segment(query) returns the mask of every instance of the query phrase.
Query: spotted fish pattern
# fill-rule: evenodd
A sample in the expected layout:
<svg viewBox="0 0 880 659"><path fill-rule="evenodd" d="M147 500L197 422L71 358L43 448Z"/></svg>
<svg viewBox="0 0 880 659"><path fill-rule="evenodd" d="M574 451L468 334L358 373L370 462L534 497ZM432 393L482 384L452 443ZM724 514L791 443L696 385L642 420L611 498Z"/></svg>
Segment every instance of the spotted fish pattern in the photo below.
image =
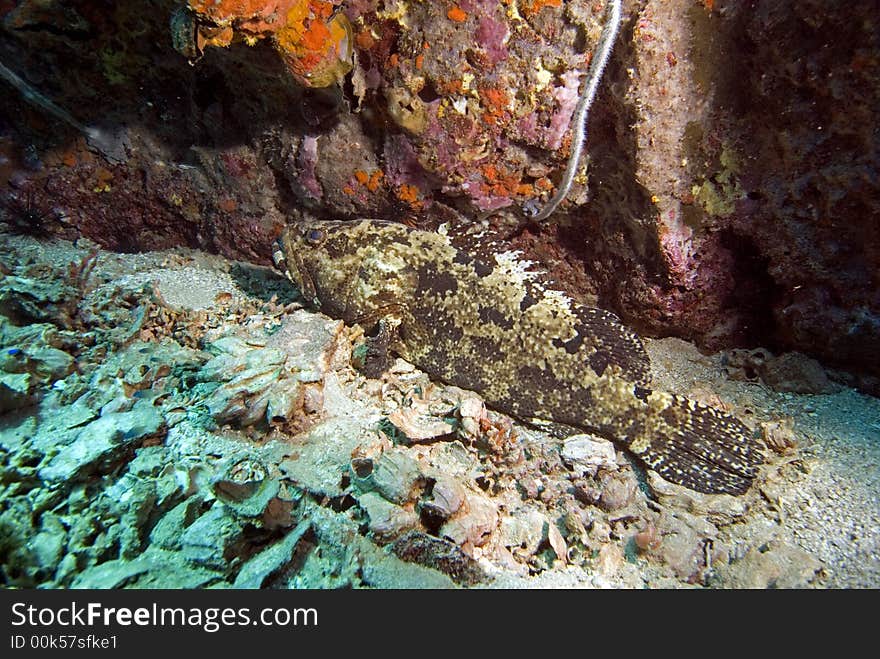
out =
<svg viewBox="0 0 880 659"><path fill-rule="evenodd" d="M275 259L306 297L328 315L363 327L367 334L383 338L383 345L438 379L479 393L491 407L525 420L543 419L584 429L612 439L666 479L704 493L742 494L748 489L763 458L749 430L735 417L681 396L652 389L649 358L639 337L609 312L579 304L554 287L546 275L516 251L471 239L468 248L441 232L420 231L401 224L376 220L297 222L284 229Z"/></svg>

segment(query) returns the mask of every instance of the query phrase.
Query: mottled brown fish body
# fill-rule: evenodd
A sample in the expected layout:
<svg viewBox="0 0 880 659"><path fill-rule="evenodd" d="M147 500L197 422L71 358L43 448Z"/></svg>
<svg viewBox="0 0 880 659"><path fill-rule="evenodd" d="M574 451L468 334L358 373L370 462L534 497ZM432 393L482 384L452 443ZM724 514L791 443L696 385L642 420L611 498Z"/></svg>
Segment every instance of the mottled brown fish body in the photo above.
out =
<svg viewBox="0 0 880 659"><path fill-rule="evenodd" d="M395 330L389 348L436 378L480 393L489 405L520 418L550 420L591 430L621 443L663 477L699 491L742 494L749 486L762 459L747 429L737 419L685 398L650 390L650 364L641 340L612 314L575 303L548 283L545 277L517 253L486 242L474 249L459 249L447 235L410 229L400 224L369 220L346 222L297 223L286 228L281 240L286 269L303 293L329 315L363 327L369 333L378 327Z"/></svg>

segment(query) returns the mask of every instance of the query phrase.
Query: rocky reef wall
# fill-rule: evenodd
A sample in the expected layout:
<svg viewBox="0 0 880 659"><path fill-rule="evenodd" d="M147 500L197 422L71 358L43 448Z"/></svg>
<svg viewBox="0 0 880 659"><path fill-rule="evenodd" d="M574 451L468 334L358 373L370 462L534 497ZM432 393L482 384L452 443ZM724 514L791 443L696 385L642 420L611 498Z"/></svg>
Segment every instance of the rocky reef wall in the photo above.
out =
<svg viewBox="0 0 880 659"><path fill-rule="evenodd" d="M612 299L626 314L647 324L652 332L673 332L714 348L736 344L807 350L832 364L855 364L876 375L880 363L872 347L880 337L877 290L879 234L872 230L878 216L876 125L878 45L876 13L867 5L848 5L834 10L822 2L682 2L646 2L633 20L625 78L618 72L614 84L626 86L614 95L617 134L627 127L619 121L631 111L634 146L629 152L636 180L656 212L632 218L628 245L646 244L644 255L633 249L625 258L637 268L635 276L623 279L614 269L595 273ZM633 186L612 193L596 222L613 225L614 196L635 194ZM640 272L651 256L659 256L659 282ZM617 176L629 174L625 165L616 170Z"/></svg>
<svg viewBox="0 0 880 659"><path fill-rule="evenodd" d="M88 237L115 251L136 251L185 245L268 264L272 241L291 214L305 211L323 217L386 217L424 226L484 223L502 228L529 254L546 262L574 295L617 312L646 334L682 336L710 349L760 345L773 350L798 350L859 374L861 386L877 389L880 324L877 144L878 19L870 4L781 1L625 0L621 32L590 116L585 158L567 200L550 220L536 227L521 212L522 205L547 199L557 185L571 148L570 126L582 78L605 22L605 3L585 0L439 1L369 0L183 1L138 2L23 0L0 2L0 62L76 119L79 129L34 105L6 79L0 105L0 203L5 221L23 231ZM95 129L119 136L126 157L117 160L95 145Z"/></svg>

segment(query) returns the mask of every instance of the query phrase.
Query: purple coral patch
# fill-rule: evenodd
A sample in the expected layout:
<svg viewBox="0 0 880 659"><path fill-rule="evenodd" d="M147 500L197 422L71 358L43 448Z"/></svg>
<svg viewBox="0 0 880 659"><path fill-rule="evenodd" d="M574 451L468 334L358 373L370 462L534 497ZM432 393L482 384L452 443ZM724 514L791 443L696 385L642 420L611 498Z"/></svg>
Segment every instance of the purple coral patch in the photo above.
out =
<svg viewBox="0 0 880 659"><path fill-rule="evenodd" d="M505 43L510 34L507 25L489 16L485 16L480 19L475 35L476 41L485 51L489 59L489 63L494 66L499 62L508 58L508 52Z"/></svg>
<svg viewBox="0 0 880 659"><path fill-rule="evenodd" d="M313 136L305 136L297 156L296 163L300 173L299 181L304 190L315 200L321 200L323 196L323 191L316 177L316 167L318 159L317 138Z"/></svg>
<svg viewBox="0 0 880 659"><path fill-rule="evenodd" d="M564 85L554 88L553 95L557 103L558 108L551 118L549 127L546 133L545 138L548 150L557 150L561 145L563 137L569 130L572 118L579 96L579 89L582 72L574 70L563 73L561 77Z"/></svg>
<svg viewBox="0 0 880 659"><path fill-rule="evenodd" d="M404 184L414 186L429 200L428 196L432 187L427 173L419 162L418 157L409 140L404 135L392 135L386 141L384 146L385 172L386 179L393 187L398 187Z"/></svg>

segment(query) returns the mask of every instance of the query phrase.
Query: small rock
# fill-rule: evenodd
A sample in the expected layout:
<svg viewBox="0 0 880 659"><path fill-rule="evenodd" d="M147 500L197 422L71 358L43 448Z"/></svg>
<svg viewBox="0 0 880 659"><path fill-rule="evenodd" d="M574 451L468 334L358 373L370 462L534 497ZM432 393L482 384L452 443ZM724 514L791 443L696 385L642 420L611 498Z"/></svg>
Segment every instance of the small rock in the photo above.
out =
<svg viewBox="0 0 880 659"><path fill-rule="evenodd" d="M266 580L285 567L291 562L298 544L310 527L309 521L303 521L292 531L279 541L268 547L252 557L243 565L236 578L233 587L245 589L257 589L262 587Z"/></svg>
<svg viewBox="0 0 880 659"><path fill-rule="evenodd" d="M150 548L142 557L150 561L150 568L146 573L139 575L133 585L140 589L152 589L185 590L208 587L214 582L223 581L224 575L212 570L187 565L179 554L158 549Z"/></svg>
<svg viewBox="0 0 880 659"><path fill-rule="evenodd" d="M166 510L177 501L183 493L185 478L179 478L176 466L171 462L167 462L161 472L156 479L157 505L164 510Z"/></svg>
<svg viewBox="0 0 880 659"><path fill-rule="evenodd" d="M217 581L223 576L216 572L187 565L178 553L151 548L138 558L131 560L119 559L108 561L87 569L74 579L71 587L100 589L123 588L130 586L140 588L191 589L204 587L212 581Z"/></svg>
<svg viewBox="0 0 880 659"><path fill-rule="evenodd" d="M593 478L576 478L571 481L572 487L572 492L576 500L588 505L597 505L601 497L602 493L598 485Z"/></svg>
<svg viewBox="0 0 880 659"><path fill-rule="evenodd" d="M547 535L549 543L559 561L567 562L567 545L561 533L557 527L556 524L550 521L547 527Z"/></svg>
<svg viewBox="0 0 880 659"><path fill-rule="evenodd" d="M605 543L600 548L595 563L595 568L600 575L609 579L615 577L625 564L625 556L621 548L616 543Z"/></svg>
<svg viewBox="0 0 880 659"><path fill-rule="evenodd" d="M92 514L84 516L69 516L65 520L69 528L68 551L76 556L81 565L90 567L103 560L108 556L114 555L117 549L114 545L119 525L115 520L111 520L105 525ZM100 503L96 506L93 501L93 506L98 507Z"/></svg>
<svg viewBox="0 0 880 659"><path fill-rule="evenodd" d="M731 522L741 518L748 512L752 498L749 493L741 496L736 496L725 494L704 494L670 482L663 479L652 470L647 470L647 483L660 505L674 509L686 510L703 515L711 515L716 518Z"/></svg>
<svg viewBox="0 0 880 659"><path fill-rule="evenodd" d="M439 472L457 479L461 482L469 482L479 477L483 472L479 459L473 454L459 441L438 443L431 446L427 454L427 462L432 465L434 473Z"/></svg>
<svg viewBox="0 0 880 659"><path fill-rule="evenodd" d="M602 543L606 543L610 542L612 530L611 527L604 518L595 518L589 529L589 540L591 544Z"/></svg>
<svg viewBox="0 0 880 659"><path fill-rule="evenodd" d="M586 473L594 477L600 468L612 471L617 469L616 452L613 444L605 439L586 434L570 436L563 443L561 453L562 459L581 475Z"/></svg>
<svg viewBox="0 0 880 659"><path fill-rule="evenodd" d="M73 292L62 280L39 280L10 275L5 275L2 281L4 286L0 290L0 314L9 318L18 326L36 323L63 323L69 321L70 299L66 297Z"/></svg>
<svg viewBox="0 0 880 659"><path fill-rule="evenodd" d="M252 458L245 458L234 461L230 466L221 469L221 475L212 481L212 488L215 495L228 506L244 517L257 517L262 515L271 500L278 494L280 487L280 482L276 479L269 478L267 468L260 462Z"/></svg>
<svg viewBox="0 0 880 659"><path fill-rule="evenodd" d="M513 515L502 518L500 526L500 539L503 546L513 549L513 554L527 557L535 554L540 544L545 537L545 530L550 524L545 514L532 509L515 511Z"/></svg>
<svg viewBox="0 0 880 659"><path fill-rule="evenodd" d="M786 419L770 421L760 423L760 427L762 434L762 439L769 448L779 455L785 455L793 453L797 446L797 441L793 426L793 421L790 417Z"/></svg>
<svg viewBox="0 0 880 659"><path fill-rule="evenodd" d="M734 349L723 354L722 361L722 366L731 380L746 381L757 381L764 366L774 355L764 348L754 349Z"/></svg>
<svg viewBox="0 0 880 659"><path fill-rule="evenodd" d="M147 572L151 567L150 562L143 557L130 561L123 559L118 559L104 562L99 565L88 568L79 574L73 581L70 587L76 589L112 589L124 587L131 580Z"/></svg>
<svg viewBox="0 0 880 659"><path fill-rule="evenodd" d="M659 547L656 552L673 570L679 578L685 581L694 581L707 566L705 550L707 540L716 540L719 531L711 522L680 510L673 513L664 510L657 522L656 527L661 539Z"/></svg>
<svg viewBox="0 0 880 659"><path fill-rule="evenodd" d="M433 524L439 524L446 520L458 511L465 500L466 495L463 486L455 479L445 476L438 476L427 498L420 503L420 507L423 516Z"/></svg>
<svg viewBox="0 0 880 659"><path fill-rule="evenodd" d="M439 531L440 536L460 545L467 543L474 546L480 546L486 543L498 524L498 514L495 504L485 497L472 493L468 493L465 504L462 508L461 512L446 522Z"/></svg>
<svg viewBox="0 0 880 659"><path fill-rule="evenodd" d="M28 547L35 561L39 572L45 577L54 574L61 560L67 541L67 531L58 516L47 512L42 515L40 530L28 543Z"/></svg>
<svg viewBox="0 0 880 659"><path fill-rule="evenodd" d="M213 417L220 422L235 422L242 426L293 423L305 416L307 383L321 383L334 365L340 363L341 355L347 355L344 326L340 321L332 321L323 316L299 310L284 317L280 327L269 336L259 335L247 338L228 336L212 342L209 348L218 355L205 364L200 373L200 379L206 383L222 383L203 399ZM315 408L315 391L309 391L309 407Z"/></svg>
<svg viewBox="0 0 880 659"><path fill-rule="evenodd" d="M153 479L143 479L136 482L119 500L118 509L124 511L120 516L121 525L120 544L120 558L133 558L142 552L142 531L155 507L156 499L156 485Z"/></svg>
<svg viewBox="0 0 880 659"><path fill-rule="evenodd" d="M357 447L368 442L370 438L375 436L374 423L371 419L357 416L349 417L332 417L314 426L306 433L297 437L290 447L289 458L281 462L280 468L284 475L300 488L318 494L334 497L345 494L341 483L343 475L348 473L351 458Z"/></svg>
<svg viewBox="0 0 880 659"><path fill-rule="evenodd" d="M87 401L88 396L82 396L72 405L65 407L65 413L58 418L51 421L58 430L68 430L82 426L98 418L98 413L90 407Z"/></svg>
<svg viewBox="0 0 880 659"><path fill-rule="evenodd" d="M210 381L218 378L223 382L212 393L201 401L208 409L212 417L221 423L237 421L243 425L252 425L264 419L269 400L264 394L270 390L282 379L283 367L286 357L281 351L266 349L252 349L240 360L225 354L214 358L205 365L201 373L202 380Z"/></svg>
<svg viewBox="0 0 880 659"><path fill-rule="evenodd" d="M153 528L149 536L151 544L166 549L173 550L179 548L184 531L198 516L204 500L196 495L184 500L159 519Z"/></svg>
<svg viewBox="0 0 880 659"><path fill-rule="evenodd" d="M611 472L603 472L599 480L601 493L598 506L607 512L623 509L632 502L638 490L638 484L634 475L630 470Z"/></svg>
<svg viewBox="0 0 880 659"><path fill-rule="evenodd" d="M21 416L14 419L12 414L4 419L4 423L0 425L0 449L19 455L26 442L37 433L37 420L35 415L20 411ZM0 403L0 409L2 409L2 403Z"/></svg>
<svg viewBox="0 0 880 659"><path fill-rule="evenodd" d="M633 537L633 542L637 550L642 553L648 553L656 551L662 546L662 537L653 522L647 521L643 529L637 532Z"/></svg>
<svg viewBox="0 0 880 659"><path fill-rule="evenodd" d="M158 476L169 459L166 450L163 446L149 446L136 450L134 459L129 463L128 470L129 473L139 478L154 477Z"/></svg>
<svg viewBox="0 0 880 659"><path fill-rule="evenodd" d="M84 399L89 401L88 408L102 409L106 406L108 411L123 411L122 406L129 404L139 396L152 396L157 394L163 389L159 381L170 374L172 364L177 374L187 370L194 370L209 355L182 348L175 342L154 343L137 341L130 344L118 352L110 353L107 358L89 378L88 391Z"/></svg>
<svg viewBox="0 0 880 659"><path fill-rule="evenodd" d="M482 400L476 396L464 394L459 403L459 416L461 421L460 434L470 440L475 440L481 437L482 433L481 423L488 418L488 412Z"/></svg>
<svg viewBox="0 0 880 659"><path fill-rule="evenodd" d="M80 568L76 557L73 553L68 553L63 557L59 563L55 573L55 583L61 586L67 587L70 583L80 571Z"/></svg>
<svg viewBox="0 0 880 659"><path fill-rule="evenodd" d="M181 551L184 557L196 564L208 567L222 568L226 566L225 552L240 536L243 524L229 508L218 501L204 514L193 522L183 533L181 537Z"/></svg>
<svg viewBox="0 0 880 659"><path fill-rule="evenodd" d="M386 541L394 538L409 530L419 528L419 518L417 514L398 505L391 503L375 492L368 492L358 496L358 502L369 517L369 529L378 539Z"/></svg>
<svg viewBox="0 0 880 659"><path fill-rule="evenodd" d="M294 523L294 510L300 497L293 495L293 498L287 498L292 495L286 493L283 487L278 496L269 501L263 513L261 520L262 526L269 531L291 527Z"/></svg>
<svg viewBox="0 0 880 659"><path fill-rule="evenodd" d="M77 483L70 488L68 495L67 506L68 510L71 515L79 515L88 508L91 501L88 490L88 485L85 483Z"/></svg>
<svg viewBox="0 0 880 659"><path fill-rule="evenodd" d="M337 417L343 417L355 419L372 417L373 412L362 401L353 399L344 389L337 374L333 371L326 373L320 395L314 389L310 389L312 400L310 404L313 408L320 411L328 418Z"/></svg>
<svg viewBox="0 0 880 659"><path fill-rule="evenodd" d="M0 372L0 414L25 407L36 401L32 396L32 376L27 373L14 373Z"/></svg>
<svg viewBox="0 0 880 659"><path fill-rule="evenodd" d="M7 374L27 374L32 375L31 386L51 384L69 375L75 370L75 359L65 352L56 348L34 343L23 347L14 347L4 348L0 353L0 372Z"/></svg>
<svg viewBox="0 0 880 659"><path fill-rule="evenodd" d="M47 346L29 348L25 352L30 363L28 369L46 383L52 383L69 375L74 371L75 361L73 357L64 351Z"/></svg>
<svg viewBox="0 0 880 659"><path fill-rule="evenodd" d="M818 361L798 352L790 352L779 356L771 358L762 364L759 371L762 379L768 386L777 391L805 394L827 394L836 392L840 389L830 381L823 367Z"/></svg>
<svg viewBox="0 0 880 659"><path fill-rule="evenodd" d="M389 414L388 419L403 436L411 443L433 440L442 437L451 436L455 429L454 420L448 420L423 413L417 407L404 407Z"/></svg>
<svg viewBox="0 0 880 659"><path fill-rule="evenodd" d="M566 531L566 537L572 538L582 543L586 542L587 538L587 532L585 524L585 517L584 512L571 503L562 518L564 527Z"/></svg>
<svg viewBox="0 0 880 659"><path fill-rule="evenodd" d="M327 372L347 363L350 347L345 338L345 326L340 320L332 320L324 316L300 309L284 317L282 325L267 341L267 347L282 348L287 354L287 368L297 371L297 379L302 382L316 382L321 380Z"/></svg>
<svg viewBox="0 0 880 659"><path fill-rule="evenodd" d="M394 503L401 504L414 500L425 481L419 464L403 450L391 449L384 452L376 462L369 459L355 459L351 466L354 484L362 491L377 491L386 499Z"/></svg>
<svg viewBox="0 0 880 659"><path fill-rule="evenodd" d="M80 476L87 472L98 470L108 467L122 456L123 452L133 445L161 433L164 429L164 421L158 410L147 400L136 404L130 412L113 413L100 417L81 429L73 442L64 447L46 466L39 470L40 477L47 481L67 481Z"/></svg>

